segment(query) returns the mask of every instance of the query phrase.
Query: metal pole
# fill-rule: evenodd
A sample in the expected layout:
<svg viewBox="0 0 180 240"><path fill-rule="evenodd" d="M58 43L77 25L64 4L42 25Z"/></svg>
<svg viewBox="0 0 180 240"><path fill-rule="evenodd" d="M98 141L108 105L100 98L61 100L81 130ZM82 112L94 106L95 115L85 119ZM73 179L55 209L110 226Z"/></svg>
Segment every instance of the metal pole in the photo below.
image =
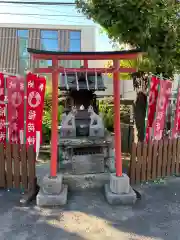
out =
<svg viewBox="0 0 180 240"><path fill-rule="evenodd" d="M115 162L116 172L116 176L122 176L122 165L121 146L121 136L120 117L120 84L118 67L120 66L119 60L115 60L113 61L114 65L114 68L118 70L117 71L113 73L113 79L114 97L114 123L115 141Z"/></svg>
<svg viewBox="0 0 180 240"><path fill-rule="evenodd" d="M58 66L58 60L54 59L52 59L52 64L54 71L53 69L52 76L52 118L51 137L51 153L50 172L50 176L52 177L56 177L57 173L57 153L58 135L58 84L59 74L57 70Z"/></svg>

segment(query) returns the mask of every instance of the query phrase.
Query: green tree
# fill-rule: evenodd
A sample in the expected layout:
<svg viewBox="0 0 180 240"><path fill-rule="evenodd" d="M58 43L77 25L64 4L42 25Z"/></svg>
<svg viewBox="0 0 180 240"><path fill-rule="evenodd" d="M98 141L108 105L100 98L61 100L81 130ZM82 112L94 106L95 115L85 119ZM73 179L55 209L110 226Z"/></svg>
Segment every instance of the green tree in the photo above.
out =
<svg viewBox="0 0 180 240"><path fill-rule="evenodd" d="M179 9L180 5L179 1L171 0L91 0L76 0L76 4L79 11L85 14L89 18L100 24L111 40L119 44L123 43L128 44L133 48L137 48L146 53L146 56L132 64L137 66L139 71L132 75L134 87L138 92L136 102L134 108L136 125L138 132L138 136L139 140L143 140L144 136L145 115L147 98L145 93L141 88L144 84L146 88L147 86L148 73L152 72L155 74L162 74L166 77L172 77L174 72L178 72L180 68L180 26Z"/></svg>
<svg viewBox="0 0 180 240"><path fill-rule="evenodd" d="M174 70L179 70L180 63L180 20L178 17L180 3L179 1L169 0L118 0L76 0L77 8L89 18L100 24L112 40L116 42L129 44L134 48L139 48L148 54L148 57L152 63L152 66L156 66L156 73L162 73L165 75L172 76Z"/></svg>

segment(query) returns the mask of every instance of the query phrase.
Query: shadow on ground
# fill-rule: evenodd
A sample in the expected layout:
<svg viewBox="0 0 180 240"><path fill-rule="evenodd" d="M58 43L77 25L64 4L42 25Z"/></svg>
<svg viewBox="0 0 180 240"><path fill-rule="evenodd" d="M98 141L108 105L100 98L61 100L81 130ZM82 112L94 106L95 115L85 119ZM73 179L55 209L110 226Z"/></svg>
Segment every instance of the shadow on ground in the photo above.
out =
<svg viewBox="0 0 180 240"><path fill-rule="evenodd" d="M68 204L63 208L40 208L34 205L23 207L19 204L20 195L15 192L10 192L0 191L0 240L33 240L37 239L48 240L54 240L58 239L63 240L92 240L96 239L101 240L111 239L124 240L156 239L167 240L176 240L180 239L179 229L180 227L180 179L176 178L163 184L144 185L141 189L143 193L142 199L136 203L133 207L129 206L111 206L107 204L101 192L81 192L74 194L69 194L68 199Z"/></svg>
<svg viewBox="0 0 180 240"><path fill-rule="evenodd" d="M37 207L32 205L33 206L24 207L20 206L19 202L21 195L15 191L11 192L0 191L0 239L3 240L45 240L53 240L57 239L64 240L84 240L84 238L75 233L71 232L67 232L65 227L62 228L55 225L53 222L49 223L49 222L53 217L52 210L35 208ZM63 215L62 213L59 214L59 218L63 223Z"/></svg>

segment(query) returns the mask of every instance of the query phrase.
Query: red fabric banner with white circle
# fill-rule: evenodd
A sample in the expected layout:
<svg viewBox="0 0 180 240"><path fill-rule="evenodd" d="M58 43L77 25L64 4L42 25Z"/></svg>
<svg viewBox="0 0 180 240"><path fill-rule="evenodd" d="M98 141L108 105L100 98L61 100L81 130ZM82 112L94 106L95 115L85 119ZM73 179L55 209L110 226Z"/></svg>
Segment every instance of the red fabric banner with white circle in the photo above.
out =
<svg viewBox="0 0 180 240"><path fill-rule="evenodd" d="M40 145L42 138L42 120L44 104L44 99L45 91L46 81L44 77L39 77L35 74L29 73L26 78L27 80L27 106L26 110L27 114L26 121L26 136L27 146L32 145L36 146L36 149L38 149Z"/></svg>

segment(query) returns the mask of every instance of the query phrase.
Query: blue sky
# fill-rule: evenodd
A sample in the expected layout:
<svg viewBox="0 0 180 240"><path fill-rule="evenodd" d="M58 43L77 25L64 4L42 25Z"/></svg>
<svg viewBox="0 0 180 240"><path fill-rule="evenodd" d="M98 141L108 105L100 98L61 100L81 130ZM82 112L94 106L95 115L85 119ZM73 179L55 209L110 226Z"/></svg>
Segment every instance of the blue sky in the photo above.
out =
<svg viewBox="0 0 180 240"><path fill-rule="evenodd" d="M0 4L0 23L18 23L41 24L45 24L72 25L96 25L98 29L97 32L97 39L96 37L97 49L99 51L105 51L112 50L112 48L108 38L105 34L100 33L100 29L98 25L87 19L81 14L79 14L75 8L75 6L51 6L29 5L25 5L27 6L22 5L4 4ZM19 14L40 14L36 16L21 15ZM58 1L67 2L73 2L73 0L60 0ZM67 16L46 16L48 15L69 15ZM41 0L44 1L51 1L49 0ZM38 16L40 15L47 15L45 16ZM11 13L9 14L4 14L6 13ZM26 2L25 0L23 1Z"/></svg>

